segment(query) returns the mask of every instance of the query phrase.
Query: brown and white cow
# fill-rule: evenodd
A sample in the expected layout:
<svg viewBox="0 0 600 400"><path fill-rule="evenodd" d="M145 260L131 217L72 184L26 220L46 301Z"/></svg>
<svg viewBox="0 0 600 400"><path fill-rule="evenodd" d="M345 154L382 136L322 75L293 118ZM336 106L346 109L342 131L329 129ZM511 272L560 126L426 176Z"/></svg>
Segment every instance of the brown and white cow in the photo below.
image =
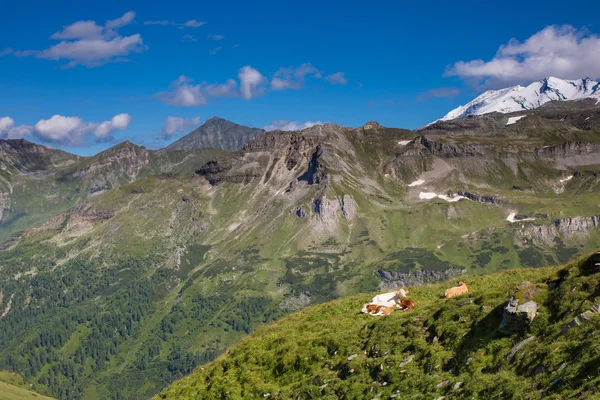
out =
<svg viewBox="0 0 600 400"><path fill-rule="evenodd" d="M409 299L405 298L400 301L399 308L405 311L413 309L416 305L416 301Z"/></svg>

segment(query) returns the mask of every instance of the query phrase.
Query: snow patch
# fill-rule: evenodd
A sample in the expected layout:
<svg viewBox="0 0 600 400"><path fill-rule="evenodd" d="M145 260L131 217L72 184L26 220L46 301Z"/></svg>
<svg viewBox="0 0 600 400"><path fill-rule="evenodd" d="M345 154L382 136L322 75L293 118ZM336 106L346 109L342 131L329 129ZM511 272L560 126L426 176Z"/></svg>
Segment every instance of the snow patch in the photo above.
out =
<svg viewBox="0 0 600 400"><path fill-rule="evenodd" d="M507 218L505 219L508 221L512 223L516 222L531 221L536 219L534 218L522 218L516 219L516 212L511 212Z"/></svg>
<svg viewBox="0 0 600 400"><path fill-rule="evenodd" d="M413 182L408 185L409 187L413 187L423 185L421 184L425 183L425 181L421 179L417 180Z"/></svg>
<svg viewBox="0 0 600 400"><path fill-rule="evenodd" d="M521 119L526 117L526 115L522 115L524 116L509 117L508 119L508 123L507 121L506 126L514 124Z"/></svg>
<svg viewBox="0 0 600 400"><path fill-rule="evenodd" d="M444 200L448 202L456 202L462 199L466 199L466 197L457 195L453 197L452 197L445 195L439 195L435 193L431 192L420 192L419 197L420 199L429 200L436 198L438 198Z"/></svg>
<svg viewBox="0 0 600 400"><path fill-rule="evenodd" d="M560 183L564 183L570 181L572 178L573 180L574 175L572 175L565 178L561 179L560 178Z"/></svg>
<svg viewBox="0 0 600 400"><path fill-rule="evenodd" d="M410 144L410 140L405 140L403 141L399 141L398 144L402 146L404 146L408 144L409 142Z"/></svg>

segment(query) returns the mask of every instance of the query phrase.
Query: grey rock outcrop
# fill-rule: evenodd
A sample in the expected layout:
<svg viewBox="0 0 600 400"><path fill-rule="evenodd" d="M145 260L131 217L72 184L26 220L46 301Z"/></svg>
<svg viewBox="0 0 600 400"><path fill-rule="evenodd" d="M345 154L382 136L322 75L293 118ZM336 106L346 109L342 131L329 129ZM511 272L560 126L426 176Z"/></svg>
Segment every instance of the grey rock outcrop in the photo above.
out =
<svg viewBox="0 0 600 400"><path fill-rule="evenodd" d="M496 196L493 196L479 195L464 191L458 191L458 196L463 196L473 201L481 203L498 204L503 204L503 201L498 199Z"/></svg>
<svg viewBox="0 0 600 400"><path fill-rule="evenodd" d="M343 195L337 198L340 202L341 210L343 215L346 220L351 220L355 218L356 214L357 205L353 198L349 195Z"/></svg>
<svg viewBox="0 0 600 400"><path fill-rule="evenodd" d="M562 333L565 334L567 333L569 329L576 327L585 323L595 316L600 317L600 302L594 306L590 308L590 310L584 312L578 315L566 325L562 328Z"/></svg>
<svg viewBox="0 0 600 400"><path fill-rule="evenodd" d="M529 301L521 305L517 304L520 302L512 296L504 310L503 319L499 327L500 332L509 335L525 332L537 314L538 304L534 301Z"/></svg>
<svg viewBox="0 0 600 400"><path fill-rule="evenodd" d="M416 286L442 281L458 276L464 275L467 273L467 269L450 268L444 271L428 270L417 270L406 273L392 271L378 270L377 274L380 280L379 285L381 289L392 289L405 287Z"/></svg>

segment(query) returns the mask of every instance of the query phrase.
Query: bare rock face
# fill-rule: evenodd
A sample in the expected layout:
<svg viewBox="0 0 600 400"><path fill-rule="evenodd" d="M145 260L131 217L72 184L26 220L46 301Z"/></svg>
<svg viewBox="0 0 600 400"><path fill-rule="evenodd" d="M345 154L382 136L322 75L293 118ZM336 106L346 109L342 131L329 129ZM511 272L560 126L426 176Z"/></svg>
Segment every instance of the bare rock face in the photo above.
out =
<svg viewBox="0 0 600 400"><path fill-rule="evenodd" d="M503 319L499 327L500 332L509 335L525 332L537 314L537 311L539 307L535 301L529 301L519 306L519 300L513 297L512 296L504 310Z"/></svg>
<svg viewBox="0 0 600 400"><path fill-rule="evenodd" d="M343 215L346 220L353 220L356 215L357 207L356 203L353 198L349 195L343 195L338 197Z"/></svg>
<svg viewBox="0 0 600 400"><path fill-rule="evenodd" d="M467 274L467 269L451 268L444 271L426 270L417 270L407 273L382 270L378 270L377 274L380 280L379 287L383 290L402 288L406 287L423 285L443 281L455 277Z"/></svg>
<svg viewBox="0 0 600 400"><path fill-rule="evenodd" d="M9 193L4 193L0 192L0 222L2 221L3 211L4 209L9 207L9 199L10 201Z"/></svg>
<svg viewBox="0 0 600 400"><path fill-rule="evenodd" d="M319 230L330 230L334 228L337 224L337 215L340 208L340 202L336 199L331 200L325 197L321 197L313 200L313 211L317 220L318 224L317 226Z"/></svg>
<svg viewBox="0 0 600 400"><path fill-rule="evenodd" d="M569 234L580 233L586 233L589 229L600 226L600 215L595 215L588 217L575 217L557 220L555 221L555 225L560 233L565 233Z"/></svg>

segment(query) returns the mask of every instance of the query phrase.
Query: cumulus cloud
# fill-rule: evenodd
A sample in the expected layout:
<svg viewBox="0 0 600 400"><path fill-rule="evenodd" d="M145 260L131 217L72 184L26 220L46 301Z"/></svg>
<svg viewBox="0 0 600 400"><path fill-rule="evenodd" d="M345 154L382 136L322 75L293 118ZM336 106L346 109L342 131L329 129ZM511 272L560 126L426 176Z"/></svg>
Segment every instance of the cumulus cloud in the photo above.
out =
<svg viewBox="0 0 600 400"><path fill-rule="evenodd" d="M144 21L144 25L149 25L170 26L183 27L194 28L198 28L206 24L206 22L198 21L194 19L181 23L165 20L154 20Z"/></svg>
<svg viewBox="0 0 600 400"><path fill-rule="evenodd" d="M31 135L33 130L31 126L25 125L15 126L13 118L8 117L2 117L0 120L0 139L20 139Z"/></svg>
<svg viewBox="0 0 600 400"><path fill-rule="evenodd" d="M102 142L109 141L113 139L111 135L113 131L118 130L122 130L127 129L131 120L131 115L123 113L115 116L110 121L106 121L101 123L94 129L93 134L96 140L97 141Z"/></svg>
<svg viewBox="0 0 600 400"><path fill-rule="evenodd" d="M317 125L323 125L323 122L319 121L313 122L309 121L302 123L294 121L282 120L275 120L270 123L263 128L267 131L279 130L286 131L295 131L305 129Z"/></svg>
<svg viewBox="0 0 600 400"><path fill-rule="evenodd" d="M186 132L197 127L200 123L200 116L189 119L179 117L175 117L169 116L165 120L162 130L164 139L170 139L174 134Z"/></svg>
<svg viewBox="0 0 600 400"><path fill-rule="evenodd" d="M259 71L255 69L250 66L246 66L241 68L238 74L238 76L240 83L240 92L243 98L248 99L259 96L263 94L265 90L264 86L267 82L267 80Z"/></svg>
<svg viewBox="0 0 600 400"><path fill-rule="evenodd" d="M50 39L61 40L60 42L44 50L23 50L11 52L16 57L34 56L44 59L67 61L66 67L81 65L92 67L115 61L125 61L128 54L141 52L146 49L140 34L136 34L128 36L120 36L116 30L131 23L135 17L135 13L130 11L117 18L106 21L104 26L99 25L94 21L78 21L72 24L65 26L59 31L52 35Z"/></svg>
<svg viewBox="0 0 600 400"><path fill-rule="evenodd" d="M224 39L224 36L219 34L209 34L208 37L208 39L211 39L217 41Z"/></svg>
<svg viewBox="0 0 600 400"><path fill-rule="evenodd" d="M84 145L88 137L93 137L95 141L100 142L108 141L113 139L111 135L113 131L127 129L132 117L128 114L118 114L109 121L98 123L89 123L78 117L71 117L55 115L48 119L43 119L39 121L34 125L25 125L15 126L13 118L7 117L0 118L0 138L10 139L21 138L33 135L46 142L52 143L74 145Z"/></svg>
<svg viewBox="0 0 600 400"><path fill-rule="evenodd" d="M191 83L191 77L181 76L169 85L169 91L156 94L157 98L168 104L179 106L197 106L207 104L211 98L224 97L236 97L248 99L264 95L268 90L277 91L288 89L299 89L303 87L308 76L318 79L324 79L322 73L316 68L310 64L303 64L298 67L281 68L276 71L270 81L258 70L250 66L244 66L238 72L237 79L228 79L226 83L219 83L209 84L205 82L195 85ZM337 73L324 78L331 83L346 83L343 73Z"/></svg>
<svg viewBox="0 0 600 400"><path fill-rule="evenodd" d="M488 87L498 87L520 83L527 83L549 76L554 76L566 79L576 79L585 77L600 78L600 37L583 30L579 30L569 25L558 26L552 25L543 29L522 42L512 38L507 44L501 46L494 57L489 62L481 59L466 61L459 61L448 67L444 74L446 76L456 76L472 84Z"/></svg>
<svg viewBox="0 0 600 400"><path fill-rule="evenodd" d="M50 37L53 39L93 39L102 38L104 31L104 27L97 25L95 21L78 21L68 26L64 26L62 30L55 33Z"/></svg>
<svg viewBox="0 0 600 400"><path fill-rule="evenodd" d="M348 82L347 81L343 72L336 72L336 73L325 76L325 80L329 82L331 84L339 84L344 85Z"/></svg>
<svg viewBox="0 0 600 400"><path fill-rule="evenodd" d="M439 88L435 88L425 92L420 93L416 96L418 101L427 101L434 98L452 98L457 96L460 94L460 90L456 88L450 87L443 87Z"/></svg>
<svg viewBox="0 0 600 400"><path fill-rule="evenodd" d="M197 106L207 104L208 101L203 92L201 84L195 85L191 85L192 79L186 76L182 75L175 81L171 83L169 92L162 92L157 94L156 97L167 104L186 107Z"/></svg>

